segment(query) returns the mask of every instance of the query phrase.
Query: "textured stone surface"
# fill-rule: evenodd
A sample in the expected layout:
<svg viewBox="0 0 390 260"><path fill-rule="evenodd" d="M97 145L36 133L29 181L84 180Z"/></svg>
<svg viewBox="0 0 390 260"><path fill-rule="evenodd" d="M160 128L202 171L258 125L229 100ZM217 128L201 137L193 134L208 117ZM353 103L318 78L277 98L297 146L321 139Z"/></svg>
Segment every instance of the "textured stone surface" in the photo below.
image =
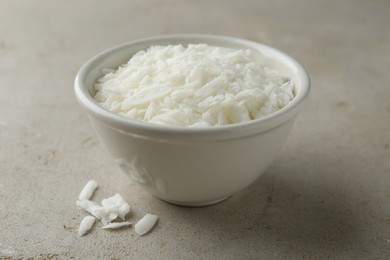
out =
<svg viewBox="0 0 390 260"><path fill-rule="evenodd" d="M390 253L390 32L390 1L370 1L356 0L334 1L307 0L245 1L48 1L15 1L3 0L0 11L0 259L34 258L39 259L73 258L80 259L359 259L387 259ZM169 205L147 194L113 166L73 94L73 80L78 69L89 57L109 47L129 40L168 33L206 33L231 35L263 42L284 50L303 63L311 75L313 87L311 95L286 144L274 163L256 183L222 203L210 207L186 208ZM78 238L77 228L85 213L76 208L75 201L80 190L90 178L101 184L93 199L97 200L119 193L132 205L131 221L135 221L148 212L161 216L153 232L143 237L138 237L131 228L112 232L103 230L98 223L89 235Z"/></svg>

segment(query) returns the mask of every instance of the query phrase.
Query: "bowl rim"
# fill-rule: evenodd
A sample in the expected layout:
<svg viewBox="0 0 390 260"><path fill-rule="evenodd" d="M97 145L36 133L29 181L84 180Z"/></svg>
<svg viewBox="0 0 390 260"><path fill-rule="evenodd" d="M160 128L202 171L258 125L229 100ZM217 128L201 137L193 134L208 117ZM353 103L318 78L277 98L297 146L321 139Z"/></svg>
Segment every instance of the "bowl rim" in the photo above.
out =
<svg viewBox="0 0 390 260"><path fill-rule="evenodd" d="M284 123L296 115L297 115L303 102L307 97L310 91L310 79L308 74L304 67L297 61L289 55L282 51L267 45L245 39L228 36L205 34L170 34L151 37L130 41L107 49L97 54L88 60L79 70L75 78L74 87L75 94L78 101L92 116L109 126L130 134L148 137L154 136L161 138L178 138L182 137L187 138L191 137L196 138L205 138L209 140L224 139L230 139L236 137L252 135L267 131ZM289 67L294 70L300 82L300 87L298 93L290 103L281 109L263 117L245 122L227 125L211 127L189 127L160 125L147 122L130 119L110 111L97 103L89 92L86 83L89 74L99 63L99 61L124 49L130 49L135 46L140 45L156 45L166 41L181 41L203 41L208 45L210 41L235 44L273 54L278 58L268 56L268 58L276 60L284 64L289 63Z"/></svg>

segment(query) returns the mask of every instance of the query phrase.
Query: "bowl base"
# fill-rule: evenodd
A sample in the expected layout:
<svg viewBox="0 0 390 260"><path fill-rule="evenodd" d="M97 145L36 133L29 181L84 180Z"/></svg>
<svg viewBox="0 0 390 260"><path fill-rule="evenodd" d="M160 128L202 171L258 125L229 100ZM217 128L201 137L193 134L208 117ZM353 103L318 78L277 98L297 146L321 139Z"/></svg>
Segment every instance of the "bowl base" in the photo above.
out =
<svg viewBox="0 0 390 260"><path fill-rule="evenodd" d="M186 202L170 200L165 199L157 197L158 198L163 201L173 205L191 207L196 207L207 206L219 203L229 198L231 196L228 196L220 199L207 201L199 202Z"/></svg>

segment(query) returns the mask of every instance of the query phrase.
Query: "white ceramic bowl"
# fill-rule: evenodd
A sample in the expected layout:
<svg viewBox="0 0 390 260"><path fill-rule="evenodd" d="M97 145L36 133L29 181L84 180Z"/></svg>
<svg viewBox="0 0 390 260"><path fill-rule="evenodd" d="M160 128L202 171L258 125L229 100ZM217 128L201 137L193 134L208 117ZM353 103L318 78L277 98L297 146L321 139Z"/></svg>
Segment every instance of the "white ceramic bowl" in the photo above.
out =
<svg viewBox="0 0 390 260"><path fill-rule="evenodd" d="M117 165L134 181L143 186L147 191L164 200L175 204L193 206L208 205L222 200L253 183L264 171L273 160L285 141L296 117L309 91L310 83L308 75L301 65L289 56L282 52L262 44L237 38L208 35L169 35L133 41L107 50L90 59L78 72L75 82L75 93L80 104L85 108L98 135ZM291 103L282 109L265 117L244 123L211 128L190 128L162 126L128 119L104 109L93 98L93 86L102 68L116 68L127 61L135 53L152 45L185 44L190 43L206 43L210 45L253 50L256 54L266 57L269 61L268 65L278 70L284 75L294 79L296 83L295 98Z"/></svg>

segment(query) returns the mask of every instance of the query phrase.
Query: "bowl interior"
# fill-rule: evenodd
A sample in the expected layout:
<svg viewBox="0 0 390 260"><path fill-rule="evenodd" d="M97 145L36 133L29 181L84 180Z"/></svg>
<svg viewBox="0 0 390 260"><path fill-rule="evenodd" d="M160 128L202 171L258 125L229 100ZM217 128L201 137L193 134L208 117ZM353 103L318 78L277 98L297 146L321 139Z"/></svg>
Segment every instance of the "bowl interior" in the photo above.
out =
<svg viewBox="0 0 390 260"><path fill-rule="evenodd" d="M77 76L75 85L76 95L80 102L89 112L107 123L126 131L127 130L151 134L156 131L177 137L181 135L194 134L201 135L214 133L214 138L223 136L229 132L242 131L243 127L254 130L259 131L259 125L264 131L270 128L285 121L287 116L292 117L291 111L296 110L306 97L309 91L309 79L308 75L302 66L296 61L288 55L271 47L258 43L246 40L231 37L208 35L169 35L144 39L123 44L107 50L97 55L88 61L80 70ZM106 68L116 69L121 65L125 63L138 51L144 50L153 45L159 45L180 44L184 45L205 43L211 45L236 49L249 49L253 50L254 57L268 66L280 72L282 76L295 80L295 98L286 106L278 111L264 117L247 122L236 124L211 128L191 128L160 126L145 122L137 121L128 119L107 110L102 107L93 99L94 92L94 84L98 78L102 76L101 69ZM246 134L253 134L252 130Z"/></svg>

